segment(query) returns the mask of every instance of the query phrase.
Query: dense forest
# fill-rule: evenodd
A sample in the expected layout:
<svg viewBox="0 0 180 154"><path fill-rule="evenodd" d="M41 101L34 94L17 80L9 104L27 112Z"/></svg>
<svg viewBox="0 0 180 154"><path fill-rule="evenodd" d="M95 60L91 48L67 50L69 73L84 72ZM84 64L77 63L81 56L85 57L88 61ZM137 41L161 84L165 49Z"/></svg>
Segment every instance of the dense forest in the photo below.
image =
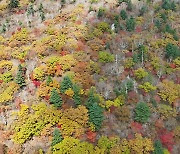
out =
<svg viewBox="0 0 180 154"><path fill-rule="evenodd" d="M179 38L180 28L180 0L175 0L0 0L0 154L180 154L180 42Z"/></svg>

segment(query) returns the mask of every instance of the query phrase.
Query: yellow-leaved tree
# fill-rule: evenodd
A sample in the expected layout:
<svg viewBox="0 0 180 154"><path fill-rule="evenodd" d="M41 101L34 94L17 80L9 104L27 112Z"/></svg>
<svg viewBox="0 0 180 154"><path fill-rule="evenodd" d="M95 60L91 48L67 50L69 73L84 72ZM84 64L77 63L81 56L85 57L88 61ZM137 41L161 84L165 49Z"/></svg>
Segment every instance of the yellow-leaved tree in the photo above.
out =
<svg viewBox="0 0 180 154"><path fill-rule="evenodd" d="M13 140L15 143L22 144L26 141L30 139L34 136L38 136L40 135L42 130L43 130L51 125L51 127L58 123L62 115L62 113L60 110L56 110L53 106L48 106L44 103L43 102L41 103L32 105L30 108L29 106L22 104L21 106L21 110L17 112L17 119L12 126L12 130L14 131L13 138Z"/></svg>
<svg viewBox="0 0 180 154"><path fill-rule="evenodd" d="M78 108L74 109L75 108L66 109L63 114L63 115L60 120L59 123L60 127L61 125L62 135L65 136L72 136L77 137L83 134L84 134L85 128L87 127L88 119L88 111L85 106L78 106Z"/></svg>
<svg viewBox="0 0 180 154"><path fill-rule="evenodd" d="M178 84L176 84L172 81L167 80L163 80L159 85L160 86L158 86L160 90L158 94L159 94L161 98L165 101L167 101L171 104L177 100L178 98L179 100L180 92L180 85Z"/></svg>

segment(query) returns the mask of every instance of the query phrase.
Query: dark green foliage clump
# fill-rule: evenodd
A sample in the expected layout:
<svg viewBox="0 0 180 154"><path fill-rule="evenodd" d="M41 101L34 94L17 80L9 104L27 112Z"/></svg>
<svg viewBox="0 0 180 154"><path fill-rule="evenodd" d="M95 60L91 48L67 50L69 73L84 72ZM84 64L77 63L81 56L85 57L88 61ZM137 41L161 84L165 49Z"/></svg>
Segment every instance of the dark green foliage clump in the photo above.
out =
<svg viewBox="0 0 180 154"><path fill-rule="evenodd" d="M147 51L144 45L140 45L138 48L138 58L140 61L141 62L142 62L142 58L143 56L144 60L148 58L147 55Z"/></svg>
<svg viewBox="0 0 180 154"><path fill-rule="evenodd" d="M166 56L165 54L166 58L170 59L174 59L178 57L179 55L180 57L180 49L178 48L179 47L170 43L168 43L165 49Z"/></svg>
<svg viewBox="0 0 180 154"><path fill-rule="evenodd" d="M59 143L63 140L63 138L59 129L55 129L53 133L53 139L51 145L52 146L53 146Z"/></svg>
<svg viewBox="0 0 180 154"><path fill-rule="evenodd" d="M96 95L95 97L94 90L95 89L91 89L88 96L88 101L87 99L86 105L88 109L89 118L89 122L93 123L95 127L96 130L98 130L102 127L101 126L104 119L102 106L101 108L98 103L99 103L99 99Z"/></svg>
<svg viewBox="0 0 180 154"><path fill-rule="evenodd" d="M168 20L167 14L163 13L161 13L160 16L161 18L160 19L156 19L155 21L155 25L157 28L159 32L168 33L170 33L177 42L179 38L178 37L176 29L173 29L170 24L167 24Z"/></svg>
<svg viewBox="0 0 180 154"><path fill-rule="evenodd" d="M27 15L31 15L34 16L35 11L32 4L31 3L27 10Z"/></svg>
<svg viewBox="0 0 180 154"><path fill-rule="evenodd" d="M125 10L121 10L120 15L123 20L127 19L128 16Z"/></svg>
<svg viewBox="0 0 180 154"><path fill-rule="evenodd" d="M125 26L122 24L120 24L119 27L120 30L125 30Z"/></svg>
<svg viewBox="0 0 180 154"><path fill-rule="evenodd" d="M71 79L67 76L66 75L63 79L63 80L60 85L60 92L64 93L64 92L70 88L72 88L73 85Z"/></svg>
<svg viewBox="0 0 180 154"><path fill-rule="evenodd" d="M129 0L118 0L119 5L123 2L127 2Z"/></svg>
<svg viewBox="0 0 180 154"><path fill-rule="evenodd" d="M51 77L52 76L48 76L46 81L46 85L49 86L49 84L53 81Z"/></svg>
<svg viewBox="0 0 180 154"><path fill-rule="evenodd" d="M129 11L132 11L133 7L133 5L131 1L132 0L127 0L127 8L125 8Z"/></svg>
<svg viewBox="0 0 180 154"><path fill-rule="evenodd" d="M81 104L81 98L79 92L80 94L80 89L78 85L73 85L73 89L74 93L73 97L76 107Z"/></svg>
<svg viewBox="0 0 180 154"><path fill-rule="evenodd" d="M103 114L103 110L97 103L93 103L93 104L89 106L88 110L89 118L89 122L92 122L94 124L95 128L95 130L99 130L101 128L103 120L104 120Z"/></svg>
<svg viewBox="0 0 180 154"><path fill-rule="evenodd" d="M117 87L113 89L114 92L117 98L119 95L124 95L126 97L127 96L124 86L123 88L119 88Z"/></svg>
<svg viewBox="0 0 180 154"><path fill-rule="evenodd" d="M110 43L108 41L105 46L105 49L110 49Z"/></svg>
<svg viewBox="0 0 180 154"><path fill-rule="evenodd" d="M164 154L162 145L160 141L158 140L156 140L154 144L154 150L153 154Z"/></svg>
<svg viewBox="0 0 180 154"><path fill-rule="evenodd" d="M127 31L131 32L134 31L136 23L134 18L131 16L130 18L126 20L126 27Z"/></svg>
<svg viewBox="0 0 180 154"><path fill-rule="evenodd" d="M97 16L99 18L103 16L105 12L105 9L103 8L99 8Z"/></svg>
<svg viewBox="0 0 180 154"><path fill-rule="evenodd" d="M18 70L16 78L16 82L21 88L26 85L25 81L25 77L23 68L21 64L18 66Z"/></svg>
<svg viewBox="0 0 180 154"><path fill-rule="evenodd" d="M53 89L52 89L50 97L50 103L51 103L56 107L58 108L61 107L62 103L62 98L61 97L55 88Z"/></svg>
<svg viewBox="0 0 180 154"><path fill-rule="evenodd" d="M136 63L140 62L140 61L139 57L137 53L133 53L133 62Z"/></svg>
<svg viewBox="0 0 180 154"><path fill-rule="evenodd" d="M162 7L163 9L168 10L176 11L176 6L174 1L168 0L163 0Z"/></svg>
<svg viewBox="0 0 180 154"><path fill-rule="evenodd" d="M166 14L165 13L161 13L160 16L162 20L163 18L164 23L166 23L168 18Z"/></svg>
<svg viewBox="0 0 180 154"><path fill-rule="evenodd" d="M61 4L64 5L65 5L66 1L67 0L61 0Z"/></svg>
<svg viewBox="0 0 180 154"><path fill-rule="evenodd" d="M132 80L128 80L126 84L127 90L128 92L132 90L133 88L133 81Z"/></svg>
<svg viewBox="0 0 180 154"><path fill-rule="evenodd" d="M119 20L119 15L115 15L114 18L114 22L115 32L118 33L119 29L119 23L120 25ZM107 44L105 48L105 49L109 49L111 48L107 48Z"/></svg>
<svg viewBox="0 0 180 154"><path fill-rule="evenodd" d="M88 95L88 99L86 103L86 106L89 107L94 103L98 103L99 101L99 99L96 95L95 97L94 90L95 89L91 88L89 94Z"/></svg>
<svg viewBox="0 0 180 154"><path fill-rule="evenodd" d="M172 28L169 24L166 24L164 30L163 28L163 32L166 32L171 34L172 36L173 34L173 38L177 41L178 41L178 36L176 30Z"/></svg>
<svg viewBox="0 0 180 154"><path fill-rule="evenodd" d="M147 11L147 7L146 6L142 6L142 7L139 11L139 16L143 16L146 11Z"/></svg>
<svg viewBox="0 0 180 154"><path fill-rule="evenodd" d="M145 61L149 58L148 57L147 50L146 50L144 45L140 45L137 49L137 53L136 51L133 55L133 62L135 63L142 62L142 60ZM142 58L143 56L143 60Z"/></svg>
<svg viewBox="0 0 180 154"><path fill-rule="evenodd" d="M39 9L40 16L42 23L45 19L44 10L44 8L42 4L41 2Z"/></svg>
<svg viewBox="0 0 180 154"><path fill-rule="evenodd" d="M9 6L12 10L12 8L17 8L19 5L19 0L10 0Z"/></svg>
<svg viewBox="0 0 180 154"><path fill-rule="evenodd" d="M174 28L173 30L172 28L168 23L166 26L165 24L164 32L169 32L167 33L174 34L175 32Z"/></svg>
<svg viewBox="0 0 180 154"><path fill-rule="evenodd" d="M116 14L114 17L114 21L115 20L119 22L119 15Z"/></svg>
<svg viewBox="0 0 180 154"><path fill-rule="evenodd" d="M7 29L5 24L3 24L1 30L1 32L5 33Z"/></svg>
<svg viewBox="0 0 180 154"><path fill-rule="evenodd" d="M157 107L157 103L155 99L153 98L151 98L150 101L152 103L153 107Z"/></svg>
<svg viewBox="0 0 180 154"><path fill-rule="evenodd" d="M150 110L147 104L143 102L139 102L141 103L138 103L135 109L135 121L142 123L143 123L147 122L150 116Z"/></svg>
<svg viewBox="0 0 180 154"><path fill-rule="evenodd" d="M162 23L158 18L155 22L155 26L157 27L160 32L161 29Z"/></svg>

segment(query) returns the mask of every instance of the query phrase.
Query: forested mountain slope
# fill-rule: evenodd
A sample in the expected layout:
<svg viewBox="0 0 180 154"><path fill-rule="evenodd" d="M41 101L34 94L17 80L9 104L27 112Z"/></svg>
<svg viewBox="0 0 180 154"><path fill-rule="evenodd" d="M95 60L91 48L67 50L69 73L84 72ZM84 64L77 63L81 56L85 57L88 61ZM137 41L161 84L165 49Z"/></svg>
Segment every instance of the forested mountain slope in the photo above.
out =
<svg viewBox="0 0 180 154"><path fill-rule="evenodd" d="M0 154L152 154L180 154L180 148L180 43L179 39L180 25L180 3L176 0L79 0L0 0Z"/></svg>

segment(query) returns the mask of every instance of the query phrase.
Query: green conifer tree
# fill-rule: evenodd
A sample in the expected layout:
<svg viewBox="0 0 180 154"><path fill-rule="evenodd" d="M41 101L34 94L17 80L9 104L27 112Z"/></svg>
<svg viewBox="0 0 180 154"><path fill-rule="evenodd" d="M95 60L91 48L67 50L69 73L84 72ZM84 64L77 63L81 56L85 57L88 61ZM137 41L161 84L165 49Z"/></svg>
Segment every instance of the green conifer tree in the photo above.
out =
<svg viewBox="0 0 180 154"><path fill-rule="evenodd" d="M43 22L45 19L44 10L44 6L43 8L42 2L39 7L39 11L41 20Z"/></svg>
<svg viewBox="0 0 180 154"><path fill-rule="evenodd" d="M2 30L1 30L4 34L6 31L6 25L4 23L2 26Z"/></svg>
<svg viewBox="0 0 180 154"><path fill-rule="evenodd" d="M146 11L147 11L147 7L146 6L142 6L140 10L139 11L139 16L143 16Z"/></svg>
<svg viewBox="0 0 180 154"><path fill-rule="evenodd" d="M63 79L63 80L60 85L60 91L63 93L70 88L72 88L73 85L71 79L67 76L66 75Z"/></svg>
<svg viewBox="0 0 180 154"><path fill-rule="evenodd" d="M166 58L173 60L171 59L175 59L180 56L180 49L178 48L179 47L170 43L169 42L166 46L165 50L166 56L165 54Z"/></svg>
<svg viewBox="0 0 180 154"><path fill-rule="evenodd" d="M103 8L99 8L98 12L97 17L100 18L104 15L105 11L105 9Z"/></svg>
<svg viewBox="0 0 180 154"><path fill-rule="evenodd" d="M171 4L170 0L162 0L162 8L166 10L171 9Z"/></svg>
<svg viewBox="0 0 180 154"><path fill-rule="evenodd" d="M31 15L34 16L35 11L32 4L31 3L27 10L27 15Z"/></svg>
<svg viewBox="0 0 180 154"><path fill-rule="evenodd" d="M53 81L51 77L52 76L48 76L46 81L46 85L49 86L49 84Z"/></svg>
<svg viewBox="0 0 180 154"><path fill-rule="evenodd" d="M123 20L127 19L128 16L125 10L123 10L125 9L121 10L120 15Z"/></svg>
<svg viewBox="0 0 180 154"><path fill-rule="evenodd" d="M88 109L89 118L89 122L94 124L96 130L99 130L101 127L103 120L104 120L103 111L102 107L97 103L99 103L99 99L98 96L95 96L94 91L96 89L92 88L91 88L88 95L88 99L86 103L86 105Z"/></svg>
<svg viewBox="0 0 180 154"><path fill-rule="evenodd" d="M63 138L59 129L55 129L53 133L53 139L51 145L52 146L53 146L59 143L63 140Z"/></svg>
<svg viewBox="0 0 180 154"><path fill-rule="evenodd" d="M78 85L74 84L76 85L73 85L73 89L74 93L73 97L76 107L81 104L81 98L79 92L80 94L80 89Z"/></svg>
<svg viewBox="0 0 180 154"><path fill-rule="evenodd" d="M19 5L19 0L10 0L9 6L12 10L12 8L17 8Z"/></svg>
<svg viewBox="0 0 180 154"><path fill-rule="evenodd" d="M160 141L158 140L156 140L154 144L154 150L153 154L164 154L163 149L163 147Z"/></svg>
<svg viewBox="0 0 180 154"><path fill-rule="evenodd" d="M131 1L132 0L128 0L127 3L127 8L126 8L128 11L132 11L133 7L133 5Z"/></svg>
<svg viewBox="0 0 180 154"><path fill-rule="evenodd" d="M16 82L21 88L26 85L25 80L25 78L23 68L21 64L18 66L18 70L16 78Z"/></svg>
<svg viewBox="0 0 180 154"><path fill-rule="evenodd" d="M61 0L61 5L65 5L66 1L67 0Z"/></svg>
<svg viewBox="0 0 180 154"><path fill-rule="evenodd" d="M40 12L41 21L42 23L45 19L45 17L44 12Z"/></svg>
<svg viewBox="0 0 180 154"><path fill-rule="evenodd" d="M103 120L104 120L103 111L102 107L101 107L96 103L94 103L90 105L88 109L89 118L89 122L93 123L95 127L96 130L99 130L101 128Z"/></svg>
<svg viewBox="0 0 180 154"><path fill-rule="evenodd" d="M100 102L99 101L99 98L94 95L94 90L95 89L91 88L88 95L88 99L86 103L86 106L89 107L93 104L96 103Z"/></svg>
<svg viewBox="0 0 180 154"><path fill-rule="evenodd" d="M50 103L51 103L56 107L58 108L61 107L62 103L62 98L61 97L55 88L53 89L52 89L50 97Z"/></svg>
<svg viewBox="0 0 180 154"><path fill-rule="evenodd" d="M131 16L129 20L128 18L126 21L126 29L130 32L134 31L136 23L134 18Z"/></svg>
<svg viewBox="0 0 180 154"><path fill-rule="evenodd" d="M147 122L150 116L150 110L147 104L148 103L141 102L137 104L135 110L135 120L138 122L143 123Z"/></svg>

